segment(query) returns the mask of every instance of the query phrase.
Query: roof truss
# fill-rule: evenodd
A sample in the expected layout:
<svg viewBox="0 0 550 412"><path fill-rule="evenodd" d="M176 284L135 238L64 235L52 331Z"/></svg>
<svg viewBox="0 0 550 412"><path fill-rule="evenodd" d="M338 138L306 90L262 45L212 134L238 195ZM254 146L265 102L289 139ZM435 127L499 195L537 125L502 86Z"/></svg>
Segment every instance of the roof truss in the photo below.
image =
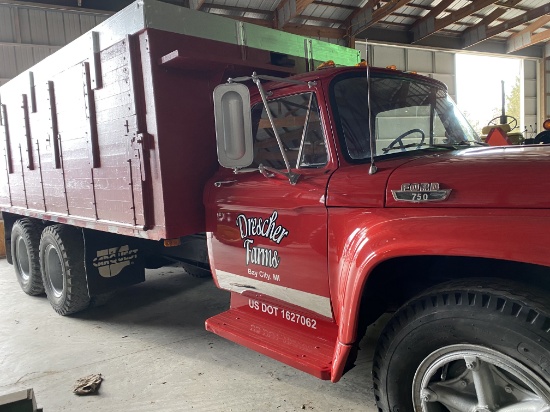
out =
<svg viewBox="0 0 550 412"><path fill-rule="evenodd" d="M322 39L335 39L341 44L353 45L354 39L369 39L373 41L385 41L397 44L415 44L440 48L459 49L471 48L477 51L514 54L532 57L542 57L544 53L544 43L550 41L550 0L264 0L260 1L228 0L160 0L170 3L177 4L247 22ZM91 11L86 7L93 7L96 12L110 14L130 4L131 0L0 0L1 4L18 5L27 8L76 10Z"/></svg>
<svg viewBox="0 0 550 412"><path fill-rule="evenodd" d="M488 24L481 25L476 32L472 33L472 35L464 38L464 48L470 47L478 43L491 38L497 35L513 29L520 25L527 23L532 20L543 16L546 14L550 14L550 4L546 4L530 10L518 16L496 26L488 27Z"/></svg>
<svg viewBox="0 0 550 412"><path fill-rule="evenodd" d="M550 28L538 33L534 33L539 29L550 22L550 15L544 15L519 32L514 34L507 39L507 51L508 53L516 51L540 42L550 40Z"/></svg>

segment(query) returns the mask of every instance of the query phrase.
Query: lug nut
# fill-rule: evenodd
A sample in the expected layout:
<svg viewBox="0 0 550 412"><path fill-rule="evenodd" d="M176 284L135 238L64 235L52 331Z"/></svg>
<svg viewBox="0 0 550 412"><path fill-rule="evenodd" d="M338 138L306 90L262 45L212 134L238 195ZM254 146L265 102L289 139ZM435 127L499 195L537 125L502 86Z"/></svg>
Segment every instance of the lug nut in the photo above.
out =
<svg viewBox="0 0 550 412"><path fill-rule="evenodd" d="M438 397L436 393L429 389L423 389L420 394L422 401L427 402L434 402L438 400Z"/></svg>
<svg viewBox="0 0 550 412"><path fill-rule="evenodd" d="M475 361L470 361L472 362L466 362L466 365L467 369L471 370L476 368L477 364Z"/></svg>

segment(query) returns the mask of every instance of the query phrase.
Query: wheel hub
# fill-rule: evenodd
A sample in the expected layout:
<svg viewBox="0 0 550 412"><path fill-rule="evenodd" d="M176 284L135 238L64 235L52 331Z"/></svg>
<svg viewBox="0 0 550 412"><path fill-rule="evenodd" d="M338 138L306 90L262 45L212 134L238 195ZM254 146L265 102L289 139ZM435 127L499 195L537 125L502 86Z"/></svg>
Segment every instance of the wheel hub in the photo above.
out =
<svg viewBox="0 0 550 412"><path fill-rule="evenodd" d="M60 257L56 249L53 245L48 245L44 252L45 265L44 265L47 277L52 288L53 293L56 297L60 297L62 295L64 287L63 278L63 269Z"/></svg>
<svg viewBox="0 0 550 412"><path fill-rule="evenodd" d="M18 238L15 244L16 248L16 252L17 264L19 271L20 275L24 281L28 281L30 277L30 261L27 246L22 236Z"/></svg>
<svg viewBox="0 0 550 412"><path fill-rule="evenodd" d="M550 387L536 374L528 368L512 358L502 353L482 346L461 344L442 348L429 355L419 366L413 380L413 397L414 411L439 412L446 410L452 412L495 412L503 410L516 412L550 412Z"/></svg>

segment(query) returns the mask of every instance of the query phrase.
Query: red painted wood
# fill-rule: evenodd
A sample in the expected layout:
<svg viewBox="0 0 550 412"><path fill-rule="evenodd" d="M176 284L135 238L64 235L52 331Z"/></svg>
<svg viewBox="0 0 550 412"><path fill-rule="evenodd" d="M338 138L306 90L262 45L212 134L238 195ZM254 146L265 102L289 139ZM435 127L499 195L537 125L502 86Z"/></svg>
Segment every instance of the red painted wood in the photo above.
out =
<svg viewBox="0 0 550 412"><path fill-rule="evenodd" d="M40 216L50 216L57 221L68 219L76 225L99 229L129 231L151 239L173 238L204 231L205 226L202 194L205 183L217 171L212 95L213 88L230 76L249 74L258 66L267 72L288 74L289 69L270 66L270 52L248 49L245 61L240 46L150 29L134 35L69 68L58 59L59 72L42 82L40 70L33 70L35 81L36 114L30 110L31 101L23 109L21 90L29 90L29 77L15 79L1 89L2 101L9 124L9 137L4 130L2 146L10 156L11 174L5 169L6 161L2 162L0 177L0 206L4 211ZM175 51L187 62L192 62L195 67L177 65L170 67L160 64L162 57ZM95 70L100 64L101 81L92 84ZM10 147L4 143L7 135Z"/></svg>

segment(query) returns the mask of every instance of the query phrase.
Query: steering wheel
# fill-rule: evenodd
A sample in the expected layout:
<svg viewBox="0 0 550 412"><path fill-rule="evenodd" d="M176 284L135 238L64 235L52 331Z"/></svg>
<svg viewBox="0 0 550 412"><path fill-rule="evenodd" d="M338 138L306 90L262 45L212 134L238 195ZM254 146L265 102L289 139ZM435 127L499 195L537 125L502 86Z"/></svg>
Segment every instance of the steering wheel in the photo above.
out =
<svg viewBox="0 0 550 412"><path fill-rule="evenodd" d="M506 115L505 116L507 122L504 124L508 124L510 126L510 130L513 130L518 127L518 122L516 118L512 116ZM500 116L494 118L488 122L488 125L499 125L500 123ZM498 119L498 123L496 122Z"/></svg>
<svg viewBox="0 0 550 412"><path fill-rule="evenodd" d="M395 138L388 147L381 149L385 153L393 149L394 146L398 143L399 143L399 148L404 152L406 147L418 146L419 147L423 145L425 138L425 134L423 130L416 128L408 131ZM402 139L407 136L411 134L416 132L420 133L422 136L421 140L418 144L404 145Z"/></svg>

